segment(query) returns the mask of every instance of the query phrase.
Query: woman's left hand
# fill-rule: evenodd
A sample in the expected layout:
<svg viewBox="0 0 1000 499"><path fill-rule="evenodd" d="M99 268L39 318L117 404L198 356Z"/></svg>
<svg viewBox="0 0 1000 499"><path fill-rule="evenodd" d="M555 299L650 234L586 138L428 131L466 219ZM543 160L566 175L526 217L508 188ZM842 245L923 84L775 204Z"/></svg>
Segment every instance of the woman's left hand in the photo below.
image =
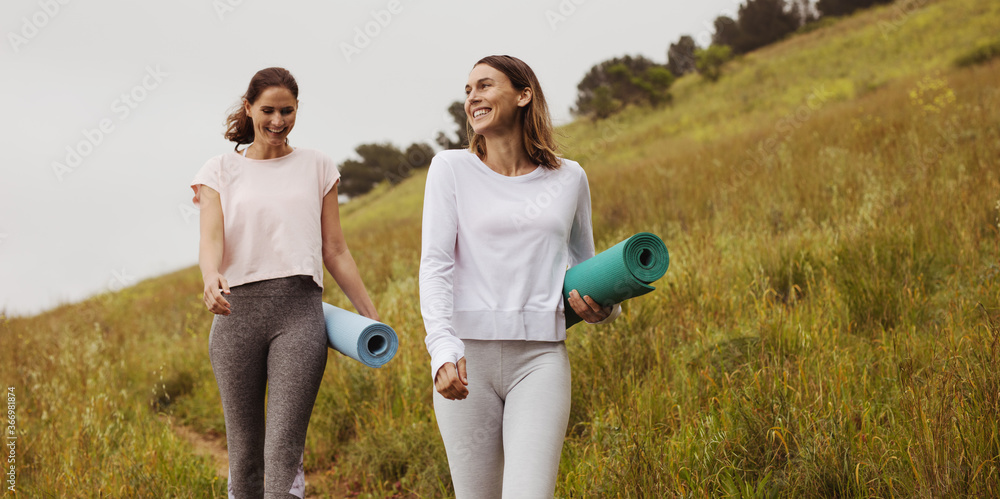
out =
<svg viewBox="0 0 1000 499"><path fill-rule="evenodd" d="M589 323L597 323L607 318L612 311L613 307L611 306L602 307L588 295L581 298L579 292L574 289L569 293L569 304L580 318Z"/></svg>

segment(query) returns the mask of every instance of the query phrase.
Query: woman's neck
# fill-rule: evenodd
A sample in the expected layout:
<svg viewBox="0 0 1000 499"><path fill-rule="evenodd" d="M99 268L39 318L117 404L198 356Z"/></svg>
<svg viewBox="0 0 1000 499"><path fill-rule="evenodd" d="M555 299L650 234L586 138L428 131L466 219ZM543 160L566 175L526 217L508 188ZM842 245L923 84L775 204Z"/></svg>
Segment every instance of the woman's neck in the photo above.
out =
<svg viewBox="0 0 1000 499"><path fill-rule="evenodd" d="M484 163L499 174L510 177L519 176L529 173L538 167L525 150L523 138L519 132L495 138L485 137L486 149L486 156L481 158Z"/></svg>
<svg viewBox="0 0 1000 499"><path fill-rule="evenodd" d="M281 157L291 153L293 149L287 142L283 144L276 146L254 142L248 148L246 156L251 159L272 159Z"/></svg>

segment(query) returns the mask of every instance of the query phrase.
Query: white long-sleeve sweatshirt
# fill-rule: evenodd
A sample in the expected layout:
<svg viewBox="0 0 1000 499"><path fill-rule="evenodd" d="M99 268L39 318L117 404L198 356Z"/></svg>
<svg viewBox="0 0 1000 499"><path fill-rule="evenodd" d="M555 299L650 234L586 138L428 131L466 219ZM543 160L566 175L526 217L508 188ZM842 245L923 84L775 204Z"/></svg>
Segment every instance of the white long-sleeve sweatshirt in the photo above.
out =
<svg viewBox="0 0 1000 499"><path fill-rule="evenodd" d="M566 269L594 256L590 193L586 174L578 163L563 158L558 169L539 167L524 176L508 177L494 171L468 150L449 150L438 153L432 160L426 181L422 223L422 249L419 276L420 304L426 331L425 342L431 357L432 378L445 363L458 361L465 354L462 339L557 341L566 340L566 330L562 290ZM604 323L611 322L619 315L618 305Z"/></svg>

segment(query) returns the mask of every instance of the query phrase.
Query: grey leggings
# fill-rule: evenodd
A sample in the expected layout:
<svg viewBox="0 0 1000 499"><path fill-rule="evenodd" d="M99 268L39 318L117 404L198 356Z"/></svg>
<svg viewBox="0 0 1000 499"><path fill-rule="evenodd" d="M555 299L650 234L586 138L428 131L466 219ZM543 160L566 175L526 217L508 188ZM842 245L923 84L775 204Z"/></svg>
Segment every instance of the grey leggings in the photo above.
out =
<svg viewBox="0 0 1000 499"><path fill-rule="evenodd" d="M463 401L447 400L434 390L434 408L446 450L457 499L516 498L520 499L551 498L554 494L561 452L569 416L571 383L568 357L564 342L541 342L514 340L464 340L470 394Z"/></svg>
<svg viewBox="0 0 1000 499"><path fill-rule="evenodd" d="M308 424L327 360L326 336L322 310L322 291L309 276L293 276L249 283L232 287L226 298L233 306L230 316L215 315L209 339L209 353L222 400L225 419L230 471L229 489L231 498L275 498L304 497L304 483L296 479L303 452ZM265 388L267 392L266 420L265 424Z"/></svg>

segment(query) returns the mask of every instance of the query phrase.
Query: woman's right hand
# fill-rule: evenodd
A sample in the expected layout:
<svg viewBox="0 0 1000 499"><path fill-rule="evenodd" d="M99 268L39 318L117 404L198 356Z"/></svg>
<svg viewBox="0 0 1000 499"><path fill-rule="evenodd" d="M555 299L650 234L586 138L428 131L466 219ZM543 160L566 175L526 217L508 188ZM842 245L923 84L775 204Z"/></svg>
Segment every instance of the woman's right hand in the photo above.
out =
<svg viewBox="0 0 1000 499"><path fill-rule="evenodd" d="M225 278L219 273L215 273L204 278L204 302L208 310L215 314L228 315L231 313L231 305L221 294L230 294L229 285Z"/></svg>
<svg viewBox="0 0 1000 499"><path fill-rule="evenodd" d="M461 400L466 398L469 392L466 387L468 383L466 367L466 359L463 357L458 361L457 368L455 363L449 362L443 365L436 374L434 383L436 390L447 399L452 400Z"/></svg>

